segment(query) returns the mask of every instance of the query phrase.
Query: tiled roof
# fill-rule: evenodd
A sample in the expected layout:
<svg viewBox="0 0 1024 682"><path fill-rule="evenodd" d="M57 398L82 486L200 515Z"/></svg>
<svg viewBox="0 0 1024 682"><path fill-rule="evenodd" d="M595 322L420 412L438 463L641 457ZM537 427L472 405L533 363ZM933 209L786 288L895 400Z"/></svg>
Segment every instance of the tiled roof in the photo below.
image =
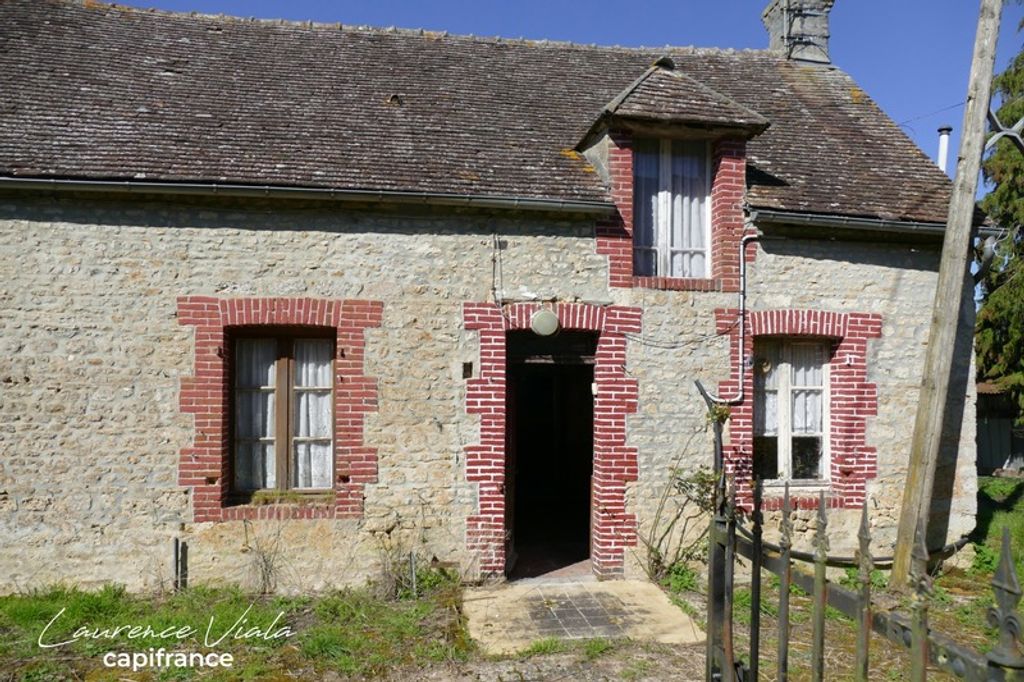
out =
<svg viewBox="0 0 1024 682"><path fill-rule="evenodd" d="M681 74L771 121L771 127L749 143L748 202L759 208L937 222L945 221L950 182L844 73L832 67L800 65L767 52L690 49L635 49L451 36L434 33L243 20L116 8L88 0L3 0L0 9L0 176L234 183L608 201L608 190L572 149L610 101L667 52Z"/></svg>
<svg viewBox="0 0 1024 682"><path fill-rule="evenodd" d="M768 127L769 121L756 112L721 94L676 70L673 61L667 58L661 58L606 106L604 110L607 114L618 117L653 121L744 128L759 132Z"/></svg>

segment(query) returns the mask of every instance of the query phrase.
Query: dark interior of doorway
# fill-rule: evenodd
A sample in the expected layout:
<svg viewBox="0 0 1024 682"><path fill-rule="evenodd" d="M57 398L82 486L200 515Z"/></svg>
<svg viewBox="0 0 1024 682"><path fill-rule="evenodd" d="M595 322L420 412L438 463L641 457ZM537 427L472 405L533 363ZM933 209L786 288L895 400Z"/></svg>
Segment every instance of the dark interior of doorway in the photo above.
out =
<svg viewBox="0 0 1024 682"><path fill-rule="evenodd" d="M508 526L511 533L509 551L509 577L513 579L539 576L586 562L590 557L591 489L593 446L593 366L596 338L595 334L563 332L554 337L538 337L531 332L510 333L508 346L507 501L509 508Z"/></svg>

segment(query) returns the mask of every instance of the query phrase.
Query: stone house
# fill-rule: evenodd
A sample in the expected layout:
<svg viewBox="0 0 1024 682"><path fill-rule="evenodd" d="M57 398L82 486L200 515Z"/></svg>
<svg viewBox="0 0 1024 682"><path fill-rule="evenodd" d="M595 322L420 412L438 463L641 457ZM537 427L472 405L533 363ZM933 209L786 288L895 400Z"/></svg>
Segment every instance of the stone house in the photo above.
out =
<svg viewBox="0 0 1024 682"><path fill-rule="evenodd" d="M866 499L882 555L894 537L950 188L949 181L828 55L828 0L788 14L779 1L763 13L772 46L768 50L637 49L165 13L68 0L8 0L0 4L0 231L0 588L8 590L61 581L151 587L170 579L172 542L186 541L192 581L246 581L256 556L272 556L280 589L315 589L371 577L389 552L455 563L471 579L584 560L601 579L636 574L659 501L673 474L711 466L712 450L698 379L730 407L725 460L743 496L759 474L773 505L787 480L805 510L825 491L841 550ZM955 457L974 443L974 387L954 391L963 427L950 429L936 500L938 544L974 527L975 457Z"/></svg>

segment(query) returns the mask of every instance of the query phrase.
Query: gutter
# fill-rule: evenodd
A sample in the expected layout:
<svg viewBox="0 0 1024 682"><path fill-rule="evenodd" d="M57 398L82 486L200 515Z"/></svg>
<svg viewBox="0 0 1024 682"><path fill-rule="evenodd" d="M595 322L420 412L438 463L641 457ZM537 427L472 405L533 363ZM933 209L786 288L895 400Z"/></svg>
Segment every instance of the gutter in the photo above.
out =
<svg viewBox="0 0 1024 682"><path fill-rule="evenodd" d="M877 219L826 214L798 213L772 210L748 209L751 222L763 225L809 225L839 229L886 233L894 233L941 237L946 232L946 223L921 222ZM979 236L996 236L1001 232L997 227L981 225L976 228Z"/></svg>
<svg viewBox="0 0 1024 682"><path fill-rule="evenodd" d="M233 184L51 179L45 178L16 178L0 175L0 189L39 190L179 195L303 199L384 204L407 204L511 210L560 212L594 215L609 215L616 211L614 204L596 201L539 199L497 195L464 195L449 193L415 192L384 190L380 191L263 185L249 185Z"/></svg>

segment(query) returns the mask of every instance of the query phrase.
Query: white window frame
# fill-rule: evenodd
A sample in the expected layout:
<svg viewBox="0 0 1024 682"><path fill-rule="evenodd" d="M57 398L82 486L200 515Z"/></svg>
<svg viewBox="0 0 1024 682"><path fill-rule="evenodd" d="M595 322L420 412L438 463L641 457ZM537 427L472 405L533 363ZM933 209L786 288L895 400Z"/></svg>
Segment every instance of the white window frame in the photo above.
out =
<svg viewBox="0 0 1024 682"><path fill-rule="evenodd" d="M781 361L777 378L777 415L778 423L775 436L777 440L777 478L764 480L765 485L782 485L788 482L791 486L827 488L831 482L831 364L828 359L831 348L827 341L795 338L769 338L763 340L779 344ZM824 360L821 367L822 384L821 429L821 456L819 464L820 477L813 479L792 479L792 391L804 388L815 388L792 385L792 348L803 345L824 348ZM756 393L754 399L754 410L758 409ZM765 436L754 432L754 438Z"/></svg>
<svg viewBox="0 0 1024 682"><path fill-rule="evenodd" d="M711 277L711 198L712 164L710 142L704 142L704 185L705 189L703 225L704 231L704 249L672 248L671 243L673 195L671 186L672 178L673 139L664 138L659 140L659 151L657 208L654 220L654 243L650 246L638 246L634 237L633 247L634 263L639 262L636 258L636 253L653 251L655 255L655 272L639 274L637 276L651 276L681 279L707 279ZM699 274L671 274L672 255L675 253L702 253L704 257L704 272ZM636 191L636 183L634 178L634 191ZM634 200L634 213L637 202Z"/></svg>

